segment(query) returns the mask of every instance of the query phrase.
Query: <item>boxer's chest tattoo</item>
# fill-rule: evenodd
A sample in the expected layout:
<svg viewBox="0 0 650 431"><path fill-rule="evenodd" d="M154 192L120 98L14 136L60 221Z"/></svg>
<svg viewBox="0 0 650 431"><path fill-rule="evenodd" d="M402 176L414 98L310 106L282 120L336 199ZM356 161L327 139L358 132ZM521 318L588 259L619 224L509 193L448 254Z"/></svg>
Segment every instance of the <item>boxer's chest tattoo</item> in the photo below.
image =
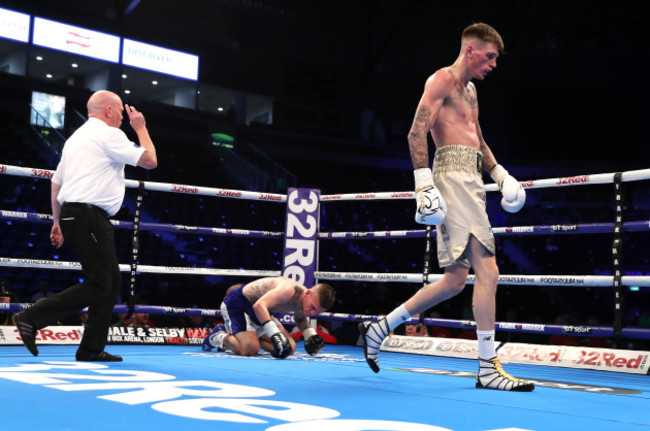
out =
<svg viewBox="0 0 650 431"><path fill-rule="evenodd" d="M472 109L475 109L477 106L477 99L475 94L468 88L463 86L456 80L454 87L454 95L459 99L465 104Z"/></svg>

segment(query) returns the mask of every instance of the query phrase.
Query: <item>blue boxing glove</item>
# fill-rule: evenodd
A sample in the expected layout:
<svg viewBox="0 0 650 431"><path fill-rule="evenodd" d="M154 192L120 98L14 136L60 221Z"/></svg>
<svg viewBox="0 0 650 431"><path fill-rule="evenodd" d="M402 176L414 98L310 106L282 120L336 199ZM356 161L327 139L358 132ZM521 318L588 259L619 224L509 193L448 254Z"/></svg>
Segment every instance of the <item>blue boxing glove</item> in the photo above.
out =
<svg viewBox="0 0 650 431"><path fill-rule="evenodd" d="M305 339L305 343L304 346L305 350L309 355L314 356L318 354L322 350L324 346L324 341L322 337L316 333L314 329L310 327L303 331L303 335Z"/></svg>
<svg viewBox="0 0 650 431"><path fill-rule="evenodd" d="M271 319L263 324L263 328L266 333L270 338L273 345L273 349L271 352L271 354L274 358L283 359L289 356L292 352L292 348L290 343L287 337L280 331L275 323Z"/></svg>

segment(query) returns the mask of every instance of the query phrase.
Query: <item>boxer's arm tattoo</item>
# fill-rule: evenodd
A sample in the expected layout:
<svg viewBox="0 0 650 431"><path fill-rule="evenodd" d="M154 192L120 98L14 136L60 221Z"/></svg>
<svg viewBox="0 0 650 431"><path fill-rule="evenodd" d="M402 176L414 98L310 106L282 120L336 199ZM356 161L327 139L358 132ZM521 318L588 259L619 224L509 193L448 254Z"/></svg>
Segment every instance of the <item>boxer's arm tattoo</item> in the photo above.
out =
<svg viewBox="0 0 650 431"><path fill-rule="evenodd" d="M428 167L429 163L428 156L428 152L427 135L430 129L429 120L431 113L428 107L423 106L418 109L408 136L409 147L413 165L415 169Z"/></svg>
<svg viewBox="0 0 650 431"><path fill-rule="evenodd" d="M483 156L483 163L484 169L488 172L492 171L491 170L497 163L493 154L484 139L482 133L482 131L479 124L477 122L477 134L479 141L480 146L479 148Z"/></svg>
<svg viewBox="0 0 650 431"><path fill-rule="evenodd" d="M306 316L302 315L302 313L296 312L293 317L294 321L294 322L300 331L303 331L310 327L309 322L306 317Z"/></svg>

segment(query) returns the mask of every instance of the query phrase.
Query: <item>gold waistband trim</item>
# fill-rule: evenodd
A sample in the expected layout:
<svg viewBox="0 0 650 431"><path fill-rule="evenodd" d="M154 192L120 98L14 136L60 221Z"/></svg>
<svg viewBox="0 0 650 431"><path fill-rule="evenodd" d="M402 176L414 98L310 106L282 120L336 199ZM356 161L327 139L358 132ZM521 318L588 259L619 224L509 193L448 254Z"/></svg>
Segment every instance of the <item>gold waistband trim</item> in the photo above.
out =
<svg viewBox="0 0 650 431"><path fill-rule="evenodd" d="M481 176L483 171L483 156L478 150L464 145L449 145L438 148L435 153L433 167L434 174L436 173L458 171L470 173L477 173Z"/></svg>

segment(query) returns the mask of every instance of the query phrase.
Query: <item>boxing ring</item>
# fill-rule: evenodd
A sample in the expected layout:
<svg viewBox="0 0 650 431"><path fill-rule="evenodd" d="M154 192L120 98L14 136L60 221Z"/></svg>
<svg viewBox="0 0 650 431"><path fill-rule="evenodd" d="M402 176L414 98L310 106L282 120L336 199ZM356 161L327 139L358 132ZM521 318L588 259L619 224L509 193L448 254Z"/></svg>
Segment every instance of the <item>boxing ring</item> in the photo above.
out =
<svg viewBox="0 0 650 431"><path fill-rule="evenodd" d="M650 429L650 417L645 413L650 391L647 374L650 360L649 352L536 345L504 342L497 346L512 375L536 381L537 389L531 395L474 390L476 346L469 340L393 336L385 341L380 358L383 371L375 376L366 366L361 347L329 344L316 358L301 353L281 362L264 353L254 358L243 358L224 353L203 353L198 346L204 333L182 334L158 330L151 333L166 342L147 342L136 333L123 344L112 331L111 353L126 356L123 363L106 365L69 362L76 348L73 332L52 338L36 359L20 345L1 346L0 378L10 394L7 425L17 429L83 429L93 420L100 421L99 429L122 429L127 426L164 429L175 427L203 429L225 426L229 429L283 431L303 429L328 430L471 430L521 429L534 431L564 429ZM315 280L330 281L339 292L349 282L410 284L417 288L442 276L430 273L427 251L422 273L318 271L319 242L369 239L395 241L417 238L431 248L433 229L338 232L321 232L318 224L320 207L344 201L413 200L412 192L365 193L318 196L314 207L313 190L291 189L284 195L127 180L127 188L199 196L267 202L287 206L298 203L298 211L288 212L285 232L151 223L135 219L140 231L171 232L248 239L285 238L284 262L305 263L302 268L288 269L301 278L312 269ZM597 326L497 321L496 332L650 340L649 329L625 326L622 316L626 287L650 288L649 275L627 275L622 271L622 235L650 230L649 220L623 221L622 186L628 182L650 180L650 170L524 181L525 189L614 184L615 218L610 222L501 227L492 228L495 236L559 236L585 234L611 235L612 275L500 275L500 284L514 286L611 287L613 326ZM119 269L140 279L151 274L251 278L281 275L281 270L144 265L121 264ZM77 262L2 256L0 267L58 270L80 270ZM147 305L135 305L135 310L154 314L218 316L217 309ZM1 209L0 219L12 222L51 223L51 215ZM52 171L0 164L0 175L50 179ZM458 329L475 329L475 323L469 319L423 318L425 325ZM346 322L378 319L376 315L336 313L336 304L331 313L322 313L318 319ZM17 312L30 305L25 303L0 304L1 311ZM132 221L113 221L115 229L134 229ZM2 340L11 338L12 328L5 326ZM296 215L308 209L314 220ZM35 400L45 417L34 415ZM127 305L118 305L115 312L126 312ZM487 184L487 191L496 191L496 184ZM185 337L184 345L169 340ZM307 198L296 199L295 193L306 193Z"/></svg>

